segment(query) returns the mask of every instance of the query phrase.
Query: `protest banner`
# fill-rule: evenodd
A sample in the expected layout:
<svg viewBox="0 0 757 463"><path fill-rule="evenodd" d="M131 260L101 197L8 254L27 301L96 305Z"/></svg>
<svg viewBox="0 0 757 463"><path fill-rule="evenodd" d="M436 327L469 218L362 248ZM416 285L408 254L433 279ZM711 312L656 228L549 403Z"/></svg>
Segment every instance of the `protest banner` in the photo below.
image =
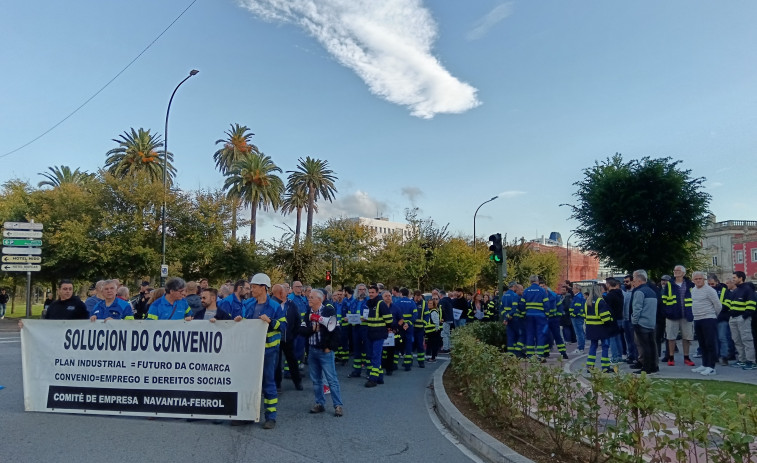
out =
<svg viewBox="0 0 757 463"><path fill-rule="evenodd" d="M220 418L259 421L264 351L268 324L258 320L205 322L201 321L85 321L25 320L21 334L25 411L219 419Z"/></svg>

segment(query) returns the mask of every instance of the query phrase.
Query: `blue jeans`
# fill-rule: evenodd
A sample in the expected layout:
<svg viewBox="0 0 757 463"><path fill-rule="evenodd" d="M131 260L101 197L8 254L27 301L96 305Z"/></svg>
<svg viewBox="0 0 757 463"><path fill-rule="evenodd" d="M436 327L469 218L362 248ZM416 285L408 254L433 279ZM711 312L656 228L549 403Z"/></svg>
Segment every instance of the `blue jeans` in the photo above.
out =
<svg viewBox="0 0 757 463"><path fill-rule="evenodd" d="M627 359L632 360L638 360L638 351L635 342L634 338L633 327L630 320L623 320L623 327L627 348Z"/></svg>
<svg viewBox="0 0 757 463"><path fill-rule="evenodd" d="M611 360L614 362L620 361L622 359L623 351L623 347L621 339L621 334L617 334L609 338L609 340L611 351ZM622 329L622 320L614 321L618 327Z"/></svg>
<svg viewBox="0 0 757 463"><path fill-rule="evenodd" d="M717 325L718 343L718 355L727 359L735 354L735 346L728 321L719 321Z"/></svg>
<svg viewBox="0 0 757 463"><path fill-rule="evenodd" d="M584 319L580 317L571 317L572 322L577 341L577 349L583 351L585 348L585 338L584 323Z"/></svg>
<svg viewBox="0 0 757 463"><path fill-rule="evenodd" d="M467 319L461 319L463 318L454 321L454 323L456 328L465 326L467 321Z"/></svg>
<svg viewBox="0 0 757 463"><path fill-rule="evenodd" d="M4 303L0 303L0 317L4 317L6 312L6 304Z"/></svg>
<svg viewBox="0 0 757 463"><path fill-rule="evenodd" d="M332 403L334 407L343 405L340 392L340 387L335 368L335 356L333 351L326 353L322 349L310 346L309 358L308 362L310 379L312 380L316 404L325 405L325 397L323 391L323 381L324 375L331 392Z"/></svg>

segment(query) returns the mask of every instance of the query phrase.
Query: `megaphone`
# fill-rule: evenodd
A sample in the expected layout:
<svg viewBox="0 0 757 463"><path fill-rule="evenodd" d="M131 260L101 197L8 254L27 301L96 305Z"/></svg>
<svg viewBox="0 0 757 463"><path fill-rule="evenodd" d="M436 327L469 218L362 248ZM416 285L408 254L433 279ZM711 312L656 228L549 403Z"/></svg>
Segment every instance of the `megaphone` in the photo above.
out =
<svg viewBox="0 0 757 463"><path fill-rule="evenodd" d="M320 317L319 323L324 326L326 327L329 332L333 331L337 325L337 321L336 317L331 316L333 317Z"/></svg>
<svg viewBox="0 0 757 463"><path fill-rule="evenodd" d="M317 314L311 314L310 319L326 327L329 332L334 330L337 325L337 321L336 317L323 317Z"/></svg>

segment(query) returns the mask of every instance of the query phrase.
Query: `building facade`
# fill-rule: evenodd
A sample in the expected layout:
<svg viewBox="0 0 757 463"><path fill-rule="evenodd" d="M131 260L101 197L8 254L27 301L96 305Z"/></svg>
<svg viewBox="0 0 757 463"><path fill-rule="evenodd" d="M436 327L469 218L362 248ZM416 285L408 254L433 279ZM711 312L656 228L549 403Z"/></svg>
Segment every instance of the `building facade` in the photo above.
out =
<svg viewBox="0 0 757 463"><path fill-rule="evenodd" d="M355 217L347 220L357 221L356 222L370 229L375 233L378 240L382 240L392 234L402 236L403 240L410 238L412 229L409 224L389 221L387 218L380 217L376 218Z"/></svg>
<svg viewBox="0 0 757 463"><path fill-rule="evenodd" d="M742 270L751 265L753 256L748 243L752 241L757 241L757 221L735 220L716 222L714 215L705 229L705 235L702 241L700 251L706 262L706 269L708 273L715 273L723 281L730 276L734 270ZM750 272L745 271L748 280L757 280L757 269Z"/></svg>

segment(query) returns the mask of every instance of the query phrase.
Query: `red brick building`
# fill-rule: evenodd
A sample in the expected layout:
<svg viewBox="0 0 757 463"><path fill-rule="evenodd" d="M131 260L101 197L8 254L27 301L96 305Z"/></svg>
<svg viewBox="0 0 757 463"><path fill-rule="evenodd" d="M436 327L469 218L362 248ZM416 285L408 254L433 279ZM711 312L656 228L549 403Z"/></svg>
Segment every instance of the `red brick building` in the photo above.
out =
<svg viewBox="0 0 757 463"><path fill-rule="evenodd" d="M560 275L558 281L562 281L566 280L575 281L594 279L598 279L599 268L600 264L599 259L591 255L584 253L571 245L569 249L564 246L553 245L536 242L531 243L535 251L544 252L550 252L555 253L560 261L561 267Z"/></svg>
<svg viewBox="0 0 757 463"><path fill-rule="evenodd" d="M757 280L757 234L743 234L732 237L732 244L733 271L742 271L746 274L747 280Z"/></svg>

